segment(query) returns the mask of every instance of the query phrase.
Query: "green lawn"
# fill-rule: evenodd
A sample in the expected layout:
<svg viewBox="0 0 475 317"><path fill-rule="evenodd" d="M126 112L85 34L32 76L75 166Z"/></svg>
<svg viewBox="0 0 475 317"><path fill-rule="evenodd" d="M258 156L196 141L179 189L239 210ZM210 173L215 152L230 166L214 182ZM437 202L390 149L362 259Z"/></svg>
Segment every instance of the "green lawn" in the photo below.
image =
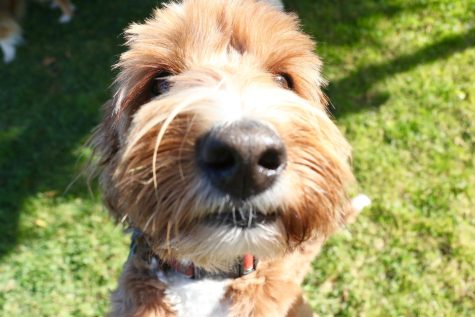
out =
<svg viewBox="0 0 475 317"><path fill-rule="evenodd" d="M331 83L327 91L333 101L335 118L354 147L354 168L362 190L373 199L373 205L346 231L334 236L314 263L314 271L306 280L307 297L317 313L323 316L475 316L475 0L399 0L387 1L299 0L287 5L301 16L304 27L319 43L317 50L326 63L324 73ZM82 179L66 191L89 152L81 146L99 119L99 107L110 95L108 87L113 77L110 67L122 50L120 32L129 22L145 18L158 1L104 1L78 1L78 16L68 25L57 25L58 11L33 3L24 24L26 41L13 64L0 66L0 316L102 316L107 308L108 294L115 285L119 271L128 251L128 238L112 223L103 209L96 188L90 193Z"/></svg>

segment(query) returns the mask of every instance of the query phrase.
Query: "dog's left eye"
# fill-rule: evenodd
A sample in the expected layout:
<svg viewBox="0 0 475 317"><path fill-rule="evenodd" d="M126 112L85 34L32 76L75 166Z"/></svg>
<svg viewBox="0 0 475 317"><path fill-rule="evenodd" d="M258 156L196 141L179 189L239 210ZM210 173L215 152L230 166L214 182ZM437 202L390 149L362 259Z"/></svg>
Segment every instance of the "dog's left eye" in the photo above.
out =
<svg viewBox="0 0 475 317"><path fill-rule="evenodd" d="M282 73L274 75L274 80L283 88L292 90L294 87L292 78L289 74L285 73Z"/></svg>
<svg viewBox="0 0 475 317"><path fill-rule="evenodd" d="M151 92L153 96L158 96L163 94L169 91L171 85L168 79L172 75L168 72L160 72L153 80L151 88Z"/></svg>

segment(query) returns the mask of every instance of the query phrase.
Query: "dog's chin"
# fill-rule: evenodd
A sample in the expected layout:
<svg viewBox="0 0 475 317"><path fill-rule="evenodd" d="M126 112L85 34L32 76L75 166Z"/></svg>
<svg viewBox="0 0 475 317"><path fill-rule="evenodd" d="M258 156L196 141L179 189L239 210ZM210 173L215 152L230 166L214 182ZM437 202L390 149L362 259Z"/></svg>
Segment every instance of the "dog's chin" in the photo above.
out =
<svg viewBox="0 0 475 317"><path fill-rule="evenodd" d="M271 259L282 255L287 248L287 242L285 230L277 212L269 213L254 212L251 217L235 212L226 211L215 213L207 216L197 223L191 232L186 235L177 237L172 242L173 256L180 260L192 261L196 266L211 270L225 270L236 263L239 258L246 254L251 254L261 260Z"/></svg>

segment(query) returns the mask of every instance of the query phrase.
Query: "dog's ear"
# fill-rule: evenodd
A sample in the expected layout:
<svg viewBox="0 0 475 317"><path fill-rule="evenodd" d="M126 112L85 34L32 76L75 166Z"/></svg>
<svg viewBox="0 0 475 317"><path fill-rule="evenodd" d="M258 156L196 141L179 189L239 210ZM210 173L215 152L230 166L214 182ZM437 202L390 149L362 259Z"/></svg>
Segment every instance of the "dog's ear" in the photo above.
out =
<svg viewBox="0 0 475 317"><path fill-rule="evenodd" d="M120 146L117 116L115 114L115 103L112 98L103 105L103 118L101 122L95 129L91 138L88 143L93 150L92 158L91 158L88 169L89 179L98 177L100 180L100 184L103 194L103 199L108 210L119 222L122 217L122 213L115 204L117 200L117 192L113 181L112 180L113 172L116 168Z"/></svg>
<svg viewBox="0 0 475 317"><path fill-rule="evenodd" d="M90 144L93 148L94 154L97 160L95 163L99 169L110 163L113 158L116 154L119 148L119 141L117 127L117 120L114 115L114 101L111 99L106 102L103 106L103 118L99 126L97 126L91 139Z"/></svg>

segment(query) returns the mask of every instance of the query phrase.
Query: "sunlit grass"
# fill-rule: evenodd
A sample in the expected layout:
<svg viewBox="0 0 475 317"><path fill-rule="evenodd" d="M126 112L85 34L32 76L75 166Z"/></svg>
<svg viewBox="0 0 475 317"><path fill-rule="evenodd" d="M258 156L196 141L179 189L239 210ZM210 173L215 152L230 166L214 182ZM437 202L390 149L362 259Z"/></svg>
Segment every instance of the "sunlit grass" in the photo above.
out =
<svg viewBox="0 0 475 317"><path fill-rule="evenodd" d="M475 113L475 1L332 1L300 0L288 5L302 17L304 28L319 42L317 50L326 63L324 73L331 83L327 90L333 103L335 118L354 147L354 168L362 190L373 199L373 204L350 228L331 239L314 263L314 269L305 282L306 296L317 314L325 316L472 316L475 310ZM120 52L120 32L129 21L146 18L156 1L131 5L115 1L79 2L78 16L70 25L57 26L56 13L33 3L25 24L26 45L20 48L18 58L11 66L0 65L0 276L0 316L102 316L107 308L109 291L113 289L128 251L127 238L103 210L99 198L89 193L83 180L64 191L75 177L84 158L81 147L99 118L99 107L109 96L108 86L113 76L110 68Z"/></svg>

